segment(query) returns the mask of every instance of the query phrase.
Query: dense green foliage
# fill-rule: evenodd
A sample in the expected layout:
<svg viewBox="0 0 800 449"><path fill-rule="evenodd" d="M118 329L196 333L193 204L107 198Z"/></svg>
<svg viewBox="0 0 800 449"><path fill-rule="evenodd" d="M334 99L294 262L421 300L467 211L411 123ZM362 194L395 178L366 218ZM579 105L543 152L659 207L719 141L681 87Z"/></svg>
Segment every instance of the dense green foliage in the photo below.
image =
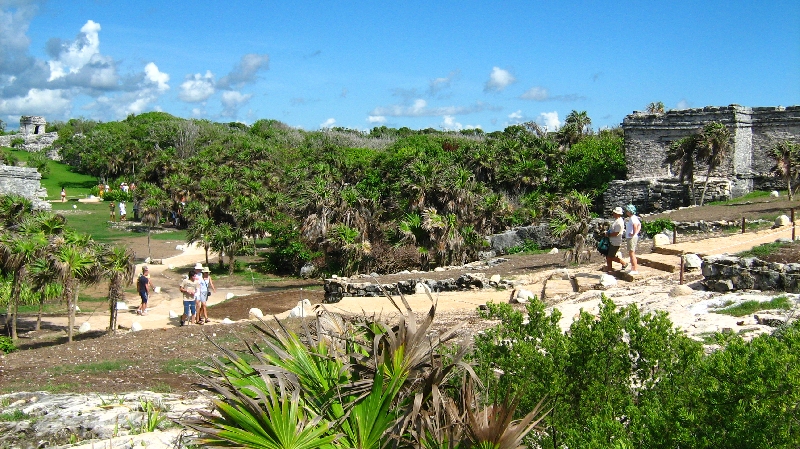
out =
<svg viewBox="0 0 800 449"><path fill-rule="evenodd" d="M52 125L60 136L56 144L64 159L78 171L100 178L114 186L125 180L144 188L136 189L144 214L162 222L176 216L178 225L194 229L194 241L210 242L233 257L244 246L243 239L283 232L271 240L276 246L269 263L281 272L294 272L311 259L324 271L346 273L373 271L400 262L430 267L462 262L475 257L485 243L483 236L538 219L554 217L562 206L558 198L573 191L595 198L611 180L625 176L621 134L615 130L592 134L585 112L571 114L569 132L547 133L532 124L515 125L494 133L376 128L368 133L345 129L305 132L273 120L260 120L250 126L181 119L155 112L130 117L119 122L99 123L76 120Z"/></svg>
<svg viewBox="0 0 800 449"><path fill-rule="evenodd" d="M552 401L553 410L544 420L547 431L536 438L543 447L638 447L647 448L796 447L800 440L800 324L796 322L773 335L762 335L747 343L737 336L719 336L720 350L704 356L701 346L675 329L664 313L641 314L634 305L619 309L609 300L604 298L596 317L583 311L565 333L559 328L560 312L546 314L543 302L529 303L526 316L504 304L490 304L486 316L501 320L499 325L476 337L477 372L497 395L511 392L520 399L519 413L529 410L545 395Z"/></svg>
<svg viewBox="0 0 800 449"><path fill-rule="evenodd" d="M666 229L673 230L675 229L675 225L671 220L667 219L656 219L654 220L642 220L642 229L645 234L649 236L653 236L661 232Z"/></svg>
<svg viewBox="0 0 800 449"><path fill-rule="evenodd" d="M6 354L15 351L17 348L13 341L10 337L0 336L0 352Z"/></svg>

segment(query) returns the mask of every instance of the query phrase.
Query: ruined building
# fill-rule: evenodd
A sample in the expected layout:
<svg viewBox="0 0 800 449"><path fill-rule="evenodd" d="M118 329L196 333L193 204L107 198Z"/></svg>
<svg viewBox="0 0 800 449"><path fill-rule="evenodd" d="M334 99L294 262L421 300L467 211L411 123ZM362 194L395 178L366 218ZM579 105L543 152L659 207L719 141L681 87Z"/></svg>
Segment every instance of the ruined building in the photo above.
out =
<svg viewBox="0 0 800 449"><path fill-rule="evenodd" d="M0 136L0 146L10 147L13 140L22 138L24 142L18 148L29 152L48 151L47 156L54 160L59 160L58 153L52 150L52 145L58 137L57 132L45 132L46 124L44 117L38 116L21 116L20 123L19 133Z"/></svg>
<svg viewBox="0 0 800 449"><path fill-rule="evenodd" d="M731 105L724 107L710 107L654 113L636 112L624 118L622 125L625 134L624 148L628 171L626 180L613 181L604 195L604 210L607 214L616 205L635 204L640 212L654 212L672 209L694 203L689 197L688 186L678 181L678 174L664 162L667 148L674 142L686 136L697 133L709 122L720 122L729 129L731 136L731 150L721 165L713 171L705 201L723 200L741 196L754 190L769 190L786 187L770 172L775 163L768 155L768 151L778 142L787 140L800 143L800 106L782 107L747 107ZM694 175L696 199L699 201L708 166L696 163Z"/></svg>

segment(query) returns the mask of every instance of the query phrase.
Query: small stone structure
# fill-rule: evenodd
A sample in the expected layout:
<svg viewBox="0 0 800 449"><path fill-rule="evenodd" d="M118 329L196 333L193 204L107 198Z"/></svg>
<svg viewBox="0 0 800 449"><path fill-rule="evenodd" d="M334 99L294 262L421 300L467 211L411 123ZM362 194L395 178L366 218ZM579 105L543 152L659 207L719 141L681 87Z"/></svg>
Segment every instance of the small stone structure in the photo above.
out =
<svg viewBox="0 0 800 449"><path fill-rule="evenodd" d="M44 200L47 196L46 188L41 187L41 174L34 168L0 165L0 195L16 194L25 197L33 202L33 208L37 210L51 210L51 204Z"/></svg>
<svg viewBox="0 0 800 449"><path fill-rule="evenodd" d="M711 201L741 196L756 189L771 190L781 187L781 182L769 173L775 162L768 156L768 151L778 142L787 140L800 142L800 106L782 107L749 107L731 105L722 107L710 107L669 111L665 113L649 113L636 111L624 119L622 125L625 137L624 148L628 172L626 181L613 181L604 195L604 211L606 215L615 206L625 204L635 204L640 212L656 212L690 204L688 188L678 182L676 173L664 161L666 151L673 142L697 132L710 122L720 122L728 128L731 134L731 151L721 165L712 172L707 200ZM701 194L707 166L695 164L695 197Z"/></svg>
<svg viewBox="0 0 800 449"><path fill-rule="evenodd" d="M769 291L780 291L800 293L800 263L783 264L763 261L757 258L743 258L725 255L703 257L702 270L705 284L709 289L720 292L751 289Z"/></svg>
<svg viewBox="0 0 800 449"><path fill-rule="evenodd" d="M58 137L58 133L54 132L45 132L46 126L46 120L40 116L21 116L20 123L19 133L0 136L0 146L11 147L11 142L15 139L23 139L24 141L20 149L30 152L36 152L48 150L47 156L51 159L56 160L61 160L57 152L50 150L53 144Z"/></svg>

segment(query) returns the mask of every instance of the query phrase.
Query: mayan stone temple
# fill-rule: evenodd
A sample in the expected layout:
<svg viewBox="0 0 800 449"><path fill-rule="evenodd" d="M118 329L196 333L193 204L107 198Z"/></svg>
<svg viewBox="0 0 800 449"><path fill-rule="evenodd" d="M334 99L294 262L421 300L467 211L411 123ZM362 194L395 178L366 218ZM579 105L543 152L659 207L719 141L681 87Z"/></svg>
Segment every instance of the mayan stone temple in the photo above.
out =
<svg viewBox="0 0 800 449"><path fill-rule="evenodd" d="M800 141L800 106L782 107L748 107L732 105L722 107L709 107L681 110L674 110L663 113L636 112L625 117L622 126L625 137L624 147L628 171L626 180L613 181L604 195L604 209L607 214L614 206L622 204L635 204L640 212L655 212L690 205L688 186L679 182L678 175L664 161L668 147L679 139L698 132L707 124L715 121L724 124L732 135L731 151L721 165L712 172L705 201L723 200L744 195L754 190L769 190L786 187L770 172L775 163L768 155L768 151L780 140ZM694 171L695 195L700 195L708 167L697 163Z"/></svg>

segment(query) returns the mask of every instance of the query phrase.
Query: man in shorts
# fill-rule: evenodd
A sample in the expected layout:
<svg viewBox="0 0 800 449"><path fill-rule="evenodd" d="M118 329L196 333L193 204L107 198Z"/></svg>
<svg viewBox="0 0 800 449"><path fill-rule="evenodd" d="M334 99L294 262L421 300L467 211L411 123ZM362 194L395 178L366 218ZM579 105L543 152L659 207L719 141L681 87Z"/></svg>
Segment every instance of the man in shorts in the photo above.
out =
<svg viewBox="0 0 800 449"><path fill-rule="evenodd" d="M141 275L138 277L137 284L137 289L141 299L141 304L137 311L137 315L147 315L147 306L149 297L149 293L152 289L149 277L149 270L147 266L143 266Z"/></svg>
<svg viewBox="0 0 800 449"><path fill-rule="evenodd" d="M194 269L189 270L188 276L181 282L179 289L183 295L183 300L184 312L181 318L180 325L183 326L187 324L191 324L193 317L196 317L196 308L195 297L199 287Z"/></svg>

